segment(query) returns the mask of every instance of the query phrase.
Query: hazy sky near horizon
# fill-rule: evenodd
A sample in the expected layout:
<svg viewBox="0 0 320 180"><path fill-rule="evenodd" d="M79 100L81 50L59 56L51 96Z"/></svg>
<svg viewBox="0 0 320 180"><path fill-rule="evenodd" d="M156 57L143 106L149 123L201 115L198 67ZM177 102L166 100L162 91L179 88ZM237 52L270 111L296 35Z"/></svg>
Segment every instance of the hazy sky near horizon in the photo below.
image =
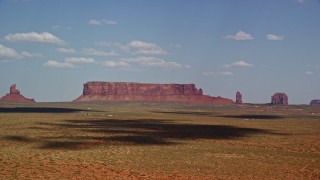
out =
<svg viewBox="0 0 320 180"><path fill-rule="evenodd" d="M235 99L236 90L243 94L243 101L251 103L269 103L272 95L277 92L283 92L288 95L290 104L308 103L313 99L320 99L320 0L158 0L51 0L0 0L0 97L9 92L9 86L15 83L24 96L40 101L70 101L81 95L84 82L91 81L138 82L147 83L195 83L198 88L202 88L205 94Z"/></svg>

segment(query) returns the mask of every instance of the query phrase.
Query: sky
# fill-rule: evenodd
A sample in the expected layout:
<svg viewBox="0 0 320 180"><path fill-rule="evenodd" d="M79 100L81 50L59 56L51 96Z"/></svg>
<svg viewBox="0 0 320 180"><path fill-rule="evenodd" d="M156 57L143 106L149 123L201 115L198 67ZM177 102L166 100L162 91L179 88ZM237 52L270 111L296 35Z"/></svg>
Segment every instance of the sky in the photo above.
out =
<svg viewBox="0 0 320 180"><path fill-rule="evenodd" d="M202 88L205 94L212 96L221 96L235 100L236 91L241 91L245 103L269 103L273 94L279 92L287 93L290 104L309 104L312 99L320 99L320 0L152 0L22 0L0 0L0 96L4 96L9 90L10 85L15 84L25 97L32 98L39 102L50 102L71 101L81 95L84 83L90 81L134 82L149 83L195 83L197 88Z"/></svg>

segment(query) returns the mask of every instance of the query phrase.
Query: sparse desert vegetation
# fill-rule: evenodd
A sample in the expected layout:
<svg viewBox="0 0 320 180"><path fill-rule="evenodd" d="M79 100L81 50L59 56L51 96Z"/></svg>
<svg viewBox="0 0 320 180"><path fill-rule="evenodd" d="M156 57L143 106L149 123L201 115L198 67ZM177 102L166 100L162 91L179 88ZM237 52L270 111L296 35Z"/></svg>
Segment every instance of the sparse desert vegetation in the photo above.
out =
<svg viewBox="0 0 320 180"><path fill-rule="evenodd" d="M184 105L171 103L141 103L110 102L106 103L0 103L0 179L7 179L164 179L320 179L320 108L307 106L278 106L256 105L226 106L216 105Z"/></svg>

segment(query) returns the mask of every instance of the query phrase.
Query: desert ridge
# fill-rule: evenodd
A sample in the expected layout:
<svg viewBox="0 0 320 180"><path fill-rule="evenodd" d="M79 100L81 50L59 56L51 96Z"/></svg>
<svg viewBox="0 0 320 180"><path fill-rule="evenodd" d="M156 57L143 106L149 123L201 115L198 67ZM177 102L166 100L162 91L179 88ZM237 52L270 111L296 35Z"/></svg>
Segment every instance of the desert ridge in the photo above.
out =
<svg viewBox="0 0 320 180"><path fill-rule="evenodd" d="M175 102L202 103L235 104L231 99L220 97L214 97L202 94L204 90L196 88L195 84L155 84L147 83L125 82L96 82L88 82L83 85L83 94L78 98L74 100L75 102L92 101L134 101Z"/></svg>
<svg viewBox="0 0 320 180"><path fill-rule="evenodd" d="M233 105L241 105L245 103L242 99L242 95L238 90L236 93L235 101L219 96L215 96L205 95L201 88L198 89L195 84L173 84L175 83L167 84L146 83L130 82L114 82L94 81L83 83L83 94L71 102L99 102L116 101L139 102L162 102L185 103L199 103L197 104L205 103ZM35 100L24 97L16 87L16 83L10 86L10 92L2 97L0 95L0 102L16 102L20 103L29 102L35 102ZM288 106L288 96L284 93L275 93L271 98L271 103L267 103L267 105L283 105ZM314 99L310 102L310 106L320 106L320 99Z"/></svg>

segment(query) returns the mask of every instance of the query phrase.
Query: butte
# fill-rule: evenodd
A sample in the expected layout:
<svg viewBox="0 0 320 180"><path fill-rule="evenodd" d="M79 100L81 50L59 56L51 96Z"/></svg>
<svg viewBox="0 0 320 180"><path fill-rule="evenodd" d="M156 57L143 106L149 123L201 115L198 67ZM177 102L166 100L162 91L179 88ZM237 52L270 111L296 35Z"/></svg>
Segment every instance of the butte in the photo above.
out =
<svg viewBox="0 0 320 180"><path fill-rule="evenodd" d="M21 95L19 90L17 89L16 88L16 84L14 84L10 86L10 91L8 95L7 93L4 97L0 98L0 102L35 102L35 100L34 99L30 99L26 98L22 95Z"/></svg>

